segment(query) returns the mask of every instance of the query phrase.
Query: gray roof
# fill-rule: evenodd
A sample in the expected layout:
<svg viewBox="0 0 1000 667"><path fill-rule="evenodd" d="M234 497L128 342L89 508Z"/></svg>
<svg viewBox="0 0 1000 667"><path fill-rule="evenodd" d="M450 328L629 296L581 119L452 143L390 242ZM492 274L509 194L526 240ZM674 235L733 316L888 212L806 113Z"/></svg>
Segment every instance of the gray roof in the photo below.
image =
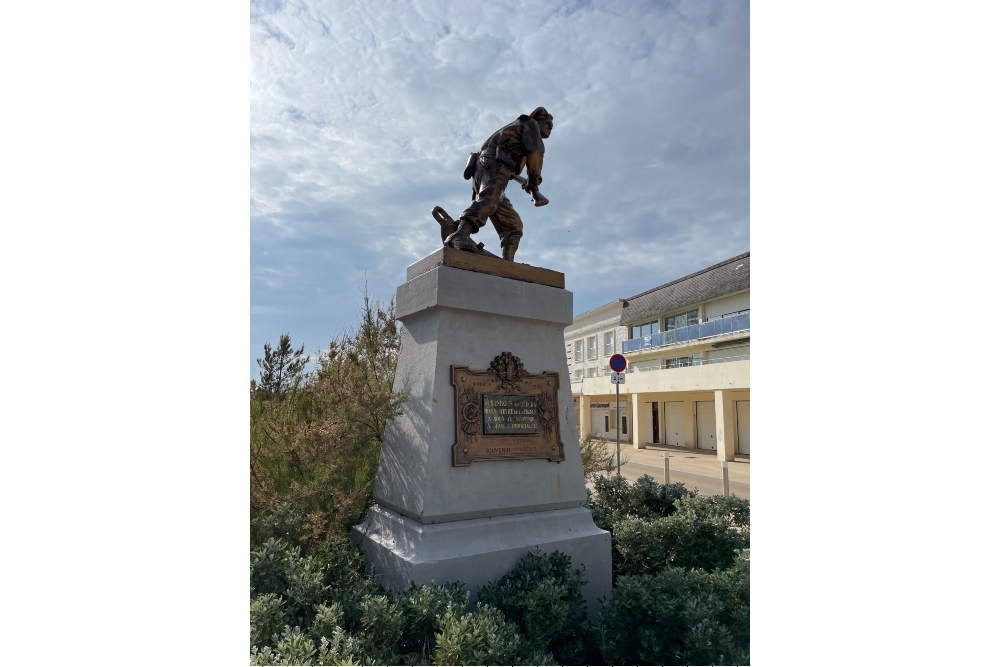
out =
<svg viewBox="0 0 1000 667"><path fill-rule="evenodd" d="M750 285L750 271L749 252L747 252L624 300L621 321L623 325L650 320L665 313L748 289Z"/></svg>

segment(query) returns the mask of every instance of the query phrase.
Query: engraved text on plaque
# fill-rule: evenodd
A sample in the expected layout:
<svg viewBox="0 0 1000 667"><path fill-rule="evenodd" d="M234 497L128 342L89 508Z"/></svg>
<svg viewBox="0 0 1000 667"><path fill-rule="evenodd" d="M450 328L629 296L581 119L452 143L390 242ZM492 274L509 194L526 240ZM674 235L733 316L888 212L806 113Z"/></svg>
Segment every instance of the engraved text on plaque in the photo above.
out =
<svg viewBox="0 0 1000 667"><path fill-rule="evenodd" d="M537 412L537 400L535 396L524 396L485 394L483 398L483 417L484 433L488 435L500 434L511 435L536 434L538 425Z"/></svg>

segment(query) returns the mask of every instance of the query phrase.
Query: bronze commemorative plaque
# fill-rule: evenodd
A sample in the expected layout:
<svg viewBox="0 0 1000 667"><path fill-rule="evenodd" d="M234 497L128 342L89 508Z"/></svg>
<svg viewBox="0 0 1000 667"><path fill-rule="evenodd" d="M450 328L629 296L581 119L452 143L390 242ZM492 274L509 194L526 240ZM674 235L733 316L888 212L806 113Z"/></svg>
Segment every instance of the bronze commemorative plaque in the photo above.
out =
<svg viewBox="0 0 1000 667"><path fill-rule="evenodd" d="M560 462L565 459L559 429L557 396L559 385L558 373L527 374L519 358L505 351L493 360L488 370L475 371L466 366L452 366L452 383L455 388L456 412L456 443L453 447L453 466L467 466L479 461L533 459L539 458Z"/></svg>

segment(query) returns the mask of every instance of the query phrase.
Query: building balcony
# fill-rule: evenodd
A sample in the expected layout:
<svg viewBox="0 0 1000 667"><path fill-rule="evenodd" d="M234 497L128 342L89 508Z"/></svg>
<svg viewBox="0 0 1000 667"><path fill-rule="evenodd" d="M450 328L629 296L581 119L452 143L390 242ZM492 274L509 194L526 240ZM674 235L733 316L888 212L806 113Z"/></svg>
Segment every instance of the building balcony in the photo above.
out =
<svg viewBox="0 0 1000 667"><path fill-rule="evenodd" d="M648 351L652 349L694 342L740 332L749 331L750 325L750 312L746 310L732 315L706 322L657 333L622 342L622 354Z"/></svg>
<svg viewBox="0 0 1000 667"><path fill-rule="evenodd" d="M709 391L719 389L749 389L750 371L749 355L737 355L674 368L639 369L634 372L630 366L625 385L621 385L621 393L638 393L696 391ZM572 384L574 395L606 395L615 393L615 387L610 380L610 371L602 371L598 377L583 378L582 385L575 380Z"/></svg>

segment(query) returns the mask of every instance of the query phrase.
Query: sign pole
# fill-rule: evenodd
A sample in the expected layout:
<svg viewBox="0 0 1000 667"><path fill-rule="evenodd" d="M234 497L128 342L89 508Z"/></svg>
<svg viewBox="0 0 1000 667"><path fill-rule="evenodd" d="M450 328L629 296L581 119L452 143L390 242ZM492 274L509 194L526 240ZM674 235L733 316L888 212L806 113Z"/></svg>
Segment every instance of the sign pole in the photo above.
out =
<svg viewBox="0 0 1000 667"><path fill-rule="evenodd" d="M616 425L616 439L617 461L617 473L620 478L621 475L620 439L621 418L620 413L619 394L620 396L620 384L616 384L616 409L615 413L617 422Z"/></svg>
<svg viewBox="0 0 1000 667"><path fill-rule="evenodd" d="M616 406L615 410L616 428L616 452L618 476L621 477L620 437L622 424L620 412L620 386L625 380L625 371L627 367L627 360L620 354L614 354L609 360L609 366L613 372L611 378L612 382L616 388Z"/></svg>

